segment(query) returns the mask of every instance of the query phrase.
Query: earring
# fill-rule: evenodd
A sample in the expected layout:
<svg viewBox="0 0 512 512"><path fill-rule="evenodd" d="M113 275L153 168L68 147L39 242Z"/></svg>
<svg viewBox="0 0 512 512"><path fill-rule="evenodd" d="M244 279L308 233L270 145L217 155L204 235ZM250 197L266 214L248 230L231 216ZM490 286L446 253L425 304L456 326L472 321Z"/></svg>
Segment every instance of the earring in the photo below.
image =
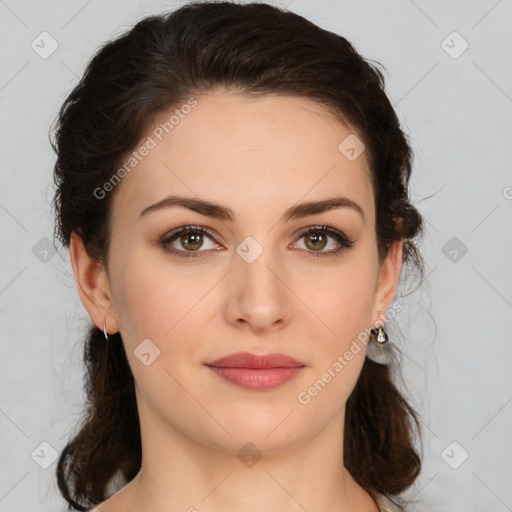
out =
<svg viewBox="0 0 512 512"><path fill-rule="evenodd" d="M377 340L378 343L383 344L387 342L388 341L388 337L386 333L381 326L378 331Z"/></svg>
<svg viewBox="0 0 512 512"><path fill-rule="evenodd" d="M106 325L104 320L104 327L103 329L104 335L106 339L107 343L108 343L109 340L108 335L106 329Z"/></svg>
<svg viewBox="0 0 512 512"><path fill-rule="evenodd" d="M370 329L371 335L367 348L366 356L371 360L379 364L388 365L392 360L392 349L388 341L389 339L387 334L381 326L378 329L374 328Z"/></svg>

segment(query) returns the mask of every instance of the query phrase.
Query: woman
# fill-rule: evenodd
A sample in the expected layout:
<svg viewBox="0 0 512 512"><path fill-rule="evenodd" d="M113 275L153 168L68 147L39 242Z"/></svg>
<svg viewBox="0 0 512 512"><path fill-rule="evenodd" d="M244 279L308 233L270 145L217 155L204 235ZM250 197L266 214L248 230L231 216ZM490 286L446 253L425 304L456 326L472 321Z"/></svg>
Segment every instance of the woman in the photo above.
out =
<svg viewBox="0 0 512 512"><path fill-rule="evenodd" d="M190 3L169 14L149 17L99 50L60 110L55 136L56 234L69 251L79 295L93 322L85 343L87 409L79 430L62 452L57 469L58 485L71 510L118 511L257 511L261 510L367 512L403 510L399 494L412 485L422 466L414 444L419 428L418 417L392 382L393 352L384 327L402 306L394 298L406 265L422 274L424 264L416 243L422 232L422 217L407 197L412 152L384 90L383 74L364 60L346 39L326 31L295 14L266 4Z"/></svg>

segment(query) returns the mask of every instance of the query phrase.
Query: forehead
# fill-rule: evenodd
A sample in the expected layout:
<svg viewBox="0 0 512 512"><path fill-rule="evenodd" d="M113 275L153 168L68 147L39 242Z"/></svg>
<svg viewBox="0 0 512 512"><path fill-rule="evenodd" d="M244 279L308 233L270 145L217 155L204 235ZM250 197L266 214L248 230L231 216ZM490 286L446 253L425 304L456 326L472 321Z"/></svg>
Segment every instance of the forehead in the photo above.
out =
<svg viewBox="0 0 512 512"><path fill-rule="evenodd" d="M114 198L113 218L122 211L123 217L135 218L146 206L162 199L169 194L178 194L211 199L229 206L235 211L261 214L263 208L270 208L274 205L282 210L299 201L315 200L336 194L347 196L362 205L370 216L372 209L373 194L365 150L356 158L347 158L346 147L360 140L354 130L336 120L322 105L303 98L271 95L255 98L228 92L213 92L195 98L195 102L183 103L189 107L176 106L158 115L136 148L137 162L123 178Z"/></svg>

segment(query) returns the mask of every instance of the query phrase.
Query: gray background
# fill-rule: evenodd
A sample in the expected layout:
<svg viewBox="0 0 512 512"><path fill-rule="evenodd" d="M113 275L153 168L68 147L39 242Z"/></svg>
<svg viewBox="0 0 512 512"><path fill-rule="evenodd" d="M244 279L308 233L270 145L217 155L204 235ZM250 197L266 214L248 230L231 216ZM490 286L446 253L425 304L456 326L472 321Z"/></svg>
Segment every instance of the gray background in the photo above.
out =
<svg viewBox="0 0 512 512"><path fill-rule="evenodd" d="M416 159L411 189L413 200L426 219L426 233L422 248L427 264L426 286L402 299L405 309L396 320L404 339L395 338L404 352L403 371L409 395L421 415L424 429L424 464L416 484L404 495L417 499L416 511L512 511L512 383L510 367L512 360L511 314L512 310L512 143L512 0L488 1L324 1L287 0L275 5L285 6L329 30L347 37L365 57L381 62L386 68L387 90L412 141ZM0 207L1 239L0 310L2 318L0 372L0 512L53 511L64 509L55 482L55 454L62 449L74 429L82 407L82 335L90 320L78 297L67 250L52 248L53 219L51 210L53 153L48 141L48 129L66 95L71 91L96 48L147 14L175 8L180 2L121 0L109 1L0 1L0 117L1 172ZM39 36L45 30L59 45L50 56L39 54L52 48L49 36Z"/></svg>

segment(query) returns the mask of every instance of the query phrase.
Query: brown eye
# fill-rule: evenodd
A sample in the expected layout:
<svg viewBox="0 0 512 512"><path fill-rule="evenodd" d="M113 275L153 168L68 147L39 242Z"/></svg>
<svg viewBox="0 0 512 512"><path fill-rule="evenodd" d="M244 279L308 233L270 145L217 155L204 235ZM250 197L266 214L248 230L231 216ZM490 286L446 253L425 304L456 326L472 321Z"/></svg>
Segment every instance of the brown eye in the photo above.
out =
<svg viewBox="0 0 512 512"><path fill-rule="evenodd" d="M306 245L313 250L319 250L323 249L327 245L328 237L323 233L313 232L305 235Z"/></svg>
<svg viewBox="0 0 512 512"><path fill-rule="evenodd" d="M158 244L167 252L182 257L203 257L211 251L221 247L215 243L214 238L210 231L200 226L184 226L173 231L162 238ZM305 239L305 253L309 256L317 257L337 255L345 249L351 248L354 242L343 233L327 226L313 226L304 231L299 235L298 240ZM205 238L211 241L212 246L204 248ZM330 240L335 240L334 246L328 250L324 250L334 243Z"/></svg>
<svg viewBox="0 0 512 512"><path fill-rule="evenodd" d="M160 240L160 244L166 252L177 255L181 257L201 257L211 249L218 247L214 242L213 235L207 230L200 226L185 226L170 233ZM212 247L207 247L206 250L198 250L204 247L205 237L211 240Z"/></svg>
<svg viewBox="0 0 512 512"><path fill-rule="evenodd" d="M315 257L330 256L336 255L344 250L352 247L354 242L343 233L327 226L314 226L301 233L299 239L304 238L306 249L308 249L307 254ZM337 243L331 250L323 251L329 243L329 238L333 238Z"/></svg>
<svg viewBox="0 0 512 512"><path fill-rule="evenodd" d="M190 233L183 234L179 236L179 240L183 247L187 249L193 250L201 248L203 244L202 237L204 235L193 232L188 232Z"/></svg>

